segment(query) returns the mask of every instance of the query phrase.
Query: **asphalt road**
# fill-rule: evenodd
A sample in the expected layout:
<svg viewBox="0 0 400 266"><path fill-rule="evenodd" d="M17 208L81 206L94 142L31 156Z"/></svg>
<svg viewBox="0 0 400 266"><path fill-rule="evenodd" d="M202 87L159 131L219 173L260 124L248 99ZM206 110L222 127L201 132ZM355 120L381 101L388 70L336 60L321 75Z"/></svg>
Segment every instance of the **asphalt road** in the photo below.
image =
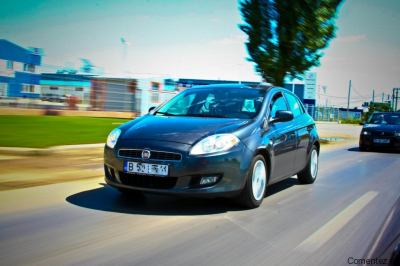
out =
<svg viewBox="0 0 400 266"><path fill-rule="evenodd" d="M321 152L318 178L313 185L300 185L295 177L268 187L268 194L260 208L252 210L238 209L231 201L224 199L207 200L148 195L135 198L126 197L105 184L98 168L101 163L100 158L93 158L92 164L85 158L78 159L83 165L83 172L92 170L96 176L80 180L78 170L73 171L74 181L0 191L0 265L245 265L346 265L361 257L392 205L400 194L400 157L398 153L360 152L355 141L331 146L325 146ZM13 165L14 171L30 161L22 157L9 157L2 160L3 165ZM52 169L55 175L61 162Z"/></svg>

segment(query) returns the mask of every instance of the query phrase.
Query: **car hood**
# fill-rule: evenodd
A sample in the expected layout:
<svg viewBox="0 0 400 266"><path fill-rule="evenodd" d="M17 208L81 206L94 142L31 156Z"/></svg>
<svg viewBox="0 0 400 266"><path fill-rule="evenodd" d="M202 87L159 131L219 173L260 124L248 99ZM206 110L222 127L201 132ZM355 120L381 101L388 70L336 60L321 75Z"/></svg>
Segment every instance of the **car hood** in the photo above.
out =
<svg viewBox="0 0 400 266"><path fill-rule="evenodd" d="M365 124L363 128L364 129L366 129L370 131L376 131L393 132L400 132L400 125L386 124Z"/></svg>
<svg viewBox="0 0 400 266"><path fill-rule="evenodd" d="M214 118L196 117L179 117L159 116L147 115L129 123L122 127L121 139L139 139L168 141L188 144L192 144L198 140L203 138L209 135L221 133L230 133L250 123L249 119Z"/></svg>

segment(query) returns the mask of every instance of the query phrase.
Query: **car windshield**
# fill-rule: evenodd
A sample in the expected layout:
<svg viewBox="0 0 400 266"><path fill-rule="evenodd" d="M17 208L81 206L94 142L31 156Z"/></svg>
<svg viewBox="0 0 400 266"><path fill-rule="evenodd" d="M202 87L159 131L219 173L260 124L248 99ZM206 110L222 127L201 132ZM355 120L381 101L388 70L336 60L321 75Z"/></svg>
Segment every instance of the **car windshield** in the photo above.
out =
<svg viewBox="0 0 400 266"><path fill-rule="evenodd" d="M263 101L265 97L266 91L257 89L241 89L223 88L207 89L192 89L184 91L172 99L155 112L155 115L185 116L202 117L232 118L249 119L256 117L260 110Z"/></svg>
<svg viewBox="0 0 400 266"><path fill-rule="evenodd" d="M368 123L373 124L391 124L400 125L400 115L398 114L374 114L369 118Z"/></svg>

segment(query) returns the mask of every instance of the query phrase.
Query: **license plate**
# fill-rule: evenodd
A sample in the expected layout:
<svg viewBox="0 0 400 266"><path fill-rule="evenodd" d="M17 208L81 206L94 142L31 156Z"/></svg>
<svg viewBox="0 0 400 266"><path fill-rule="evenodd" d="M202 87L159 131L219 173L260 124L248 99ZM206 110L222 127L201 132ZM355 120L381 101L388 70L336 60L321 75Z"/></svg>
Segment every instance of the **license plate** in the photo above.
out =
<svg viewBox="0 0 400 266"><path fill-rule="evenodd" d="M390 143L390 139L374 139L374 143Z"/></svg>
<svg viewBox="0 0 400 266"><path fill-rule="evenodd" d="M125 172L136 173L152 175L167 176L168 176L168 165L150 164L146 163L142 163L125 161L124 164L124 170Z"/></svg>

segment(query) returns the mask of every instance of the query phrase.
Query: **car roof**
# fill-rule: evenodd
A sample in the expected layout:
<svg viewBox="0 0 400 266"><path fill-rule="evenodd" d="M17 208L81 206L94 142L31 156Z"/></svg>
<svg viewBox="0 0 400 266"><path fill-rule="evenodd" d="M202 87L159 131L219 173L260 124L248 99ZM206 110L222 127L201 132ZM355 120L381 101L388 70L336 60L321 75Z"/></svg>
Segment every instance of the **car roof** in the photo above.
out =
<svg viewBox="0 0 400 266"><path fill-rule="evenodd" d="M393 114L400 115L400 112L396 112L384 111L376 111L372 113L375 114Z"/></svg>
<svg viewBox="0 0 400 266"><path fill-rule="evenodd" d="M214 84L210 85L200 86L195 86L187 90L194 89L217 89L221 88L222 89L256 89L268 91L274 88L273 86L263 85L255 85L237 84Z"/></svg>

